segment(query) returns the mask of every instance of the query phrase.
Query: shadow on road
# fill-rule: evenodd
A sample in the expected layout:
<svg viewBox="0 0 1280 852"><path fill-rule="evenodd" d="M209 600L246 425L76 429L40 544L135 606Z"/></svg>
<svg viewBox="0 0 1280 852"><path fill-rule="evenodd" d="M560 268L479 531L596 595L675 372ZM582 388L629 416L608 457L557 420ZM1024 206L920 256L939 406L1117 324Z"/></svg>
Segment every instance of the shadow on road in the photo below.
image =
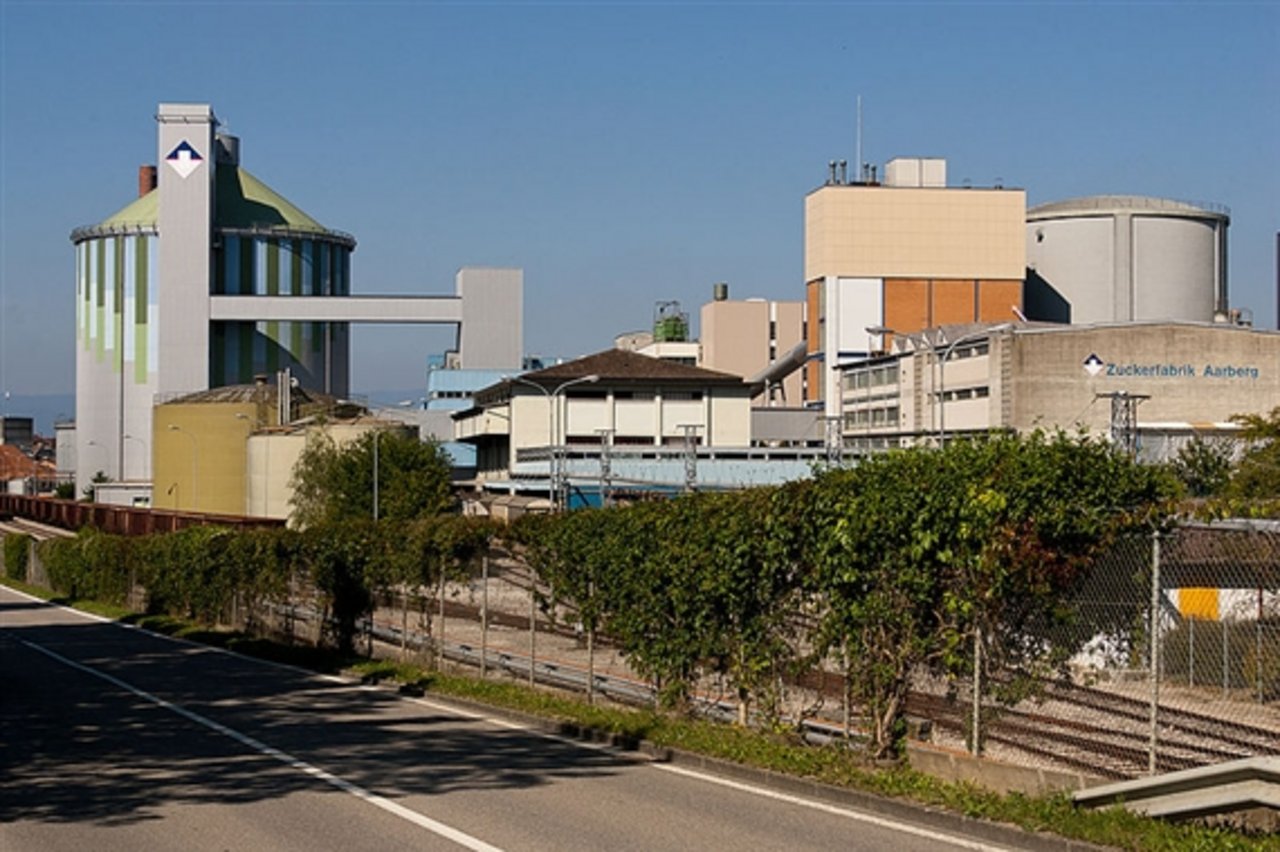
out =
<svg viewBox="0 0 1280 852"><path fill-rule="evenodd" d="M621 756L463 718L390 695L106 624L14 625L13 610L39 605L0 603L0 823L29 820L121 824L157 818L169 803L232 804L282 797L299 790L332 789L297 769L127 690L43 655L25 643L41 646L182 707L383 796L434 795L460 790L525 788L571 778L613 774L628 761Z"/></svg>

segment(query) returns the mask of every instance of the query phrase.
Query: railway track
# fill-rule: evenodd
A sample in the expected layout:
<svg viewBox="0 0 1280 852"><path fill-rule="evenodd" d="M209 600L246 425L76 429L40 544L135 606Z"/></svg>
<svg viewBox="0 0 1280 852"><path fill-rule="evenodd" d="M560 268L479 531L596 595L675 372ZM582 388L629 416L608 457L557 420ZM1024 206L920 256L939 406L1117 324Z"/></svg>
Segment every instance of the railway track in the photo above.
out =
<svg viewBox="0 0 1280 852"><path fill-rule="evenodd" d="M984 739L1071 768L1116 778L1134 777L1148 772L1150 740L1150 707L1144 701L1088 687L1056 682L1045 692L1043 707L1059 706L1060 712L1019 708L990 708L993 717L984 722ZM1257 755L1280 754L1280 733L1260 727L1161 705L1158 715L1157 770L1164 772L1191 768ZM907 708L913 714L930 720L941 729L963 738L968 727L968 706L942 696L918 691L911 694Z"/></svg>

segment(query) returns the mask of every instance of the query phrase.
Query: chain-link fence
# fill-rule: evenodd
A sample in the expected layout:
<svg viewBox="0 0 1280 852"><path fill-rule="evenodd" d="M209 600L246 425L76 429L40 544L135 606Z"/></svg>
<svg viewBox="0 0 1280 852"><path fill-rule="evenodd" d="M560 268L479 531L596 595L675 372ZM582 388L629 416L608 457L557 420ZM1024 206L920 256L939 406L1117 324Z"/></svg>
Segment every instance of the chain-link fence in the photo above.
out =
<svg viewBox="0 0 1280 852"><path fill-rule="evenodd" d="M1027 698L1007 706L991 700L1013 676L984 666L980 740L986 754L1016 762L1076 770L1106 777L1123 778L1207 765L1239 758L1280 753L1280 523L1239 521L1187 525L1121 541L1096 565L1088 582L1071 601L1063 601L1065 624L1046 637L1046 645L1069 653ZM968 736L954 744L973 747Z"/></svg>

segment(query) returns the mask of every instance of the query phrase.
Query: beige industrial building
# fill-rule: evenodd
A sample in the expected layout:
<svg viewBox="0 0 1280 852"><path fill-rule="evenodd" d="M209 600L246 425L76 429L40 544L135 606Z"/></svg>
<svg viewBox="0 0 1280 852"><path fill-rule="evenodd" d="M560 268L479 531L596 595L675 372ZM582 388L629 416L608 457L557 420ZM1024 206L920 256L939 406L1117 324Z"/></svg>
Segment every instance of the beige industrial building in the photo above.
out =
<svg viewBox="0 0 1280 852"><path fill-rule="evenodd" d="M475 407L454 414L456 440L472 443L477 447L477 480L508 478L516 470L521 450L606 445L624 447L698 445L747 447L750 442L750 385L739 376L667 361L619 349L613 349L502 381L475 394Z"/></svg>
<svg viewBox="0 0 1280 852"><path fill-rule="evenodd" d="M703 305L700 314L700 367L750 378L758 376L783 359L805 340L805 303L798 301L775 301L758 298L729 300L727 284L717 284L713 300ZM760 393L754 400L754 405L773 407L798 407L804 404L803 370L793 370L775 381L761 383Z"/></svg>
<svg viewBox="0 0 1280 852"><path fill-rule="evenodd" d="M290 388L282 395L277 392L278 386L261 381L255 384L227 386L177 397L154 407L151 467L154 472L153 508L231 515L286 518L291 514L293 469L309 437L320 431L341 445L372 429L404 429L402 424L370 417L362 407L299 388ZM283 386L289 388L288 373L283 374Z"/></svg>
<svg viewBox="0 0 1280 852"><path fill-rule="evenodd" d="M948 324L1010 320L1020 315L1026 256L1025 192L1021 189L948 187L945 159L898 158L886 164L884 180L844 181L833 172L828 182L805 198L804 275L807 291L807 351L806 402L824 401L827 415L835 416L840 409L839 368L887 347L888 328L902 335Z"/></svg>
<svg viewBox="0 0 1280 852"><path fill-rule="evenodd" d="M1235 431L1234 415L1267 413L1280 403L1280 333L1224 323L1130 322L1073 326L1014 323L941 327L921 334L898 336L893 352L849 366L841 371L841 430L845 449L858 453L918 443L935 443L950 436L985 433L991 430L1080 429L1129 441L1148 458L1165 458L1192 435L1224 435Z"/></svg>

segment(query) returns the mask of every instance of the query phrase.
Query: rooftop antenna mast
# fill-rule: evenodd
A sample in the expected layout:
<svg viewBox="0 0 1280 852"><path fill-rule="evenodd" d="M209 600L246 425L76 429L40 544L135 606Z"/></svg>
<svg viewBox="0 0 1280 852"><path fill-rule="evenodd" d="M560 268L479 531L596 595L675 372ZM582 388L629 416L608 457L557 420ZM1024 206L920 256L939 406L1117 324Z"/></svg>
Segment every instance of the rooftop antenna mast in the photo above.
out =
<svg viewBox="0 0 1280 852"><path fill-rule="evenodd" d="M859 93L856 98L856 165L855 167L856 173L860 178L864 175L865 171L862 153L862 97Z"/></svg>

